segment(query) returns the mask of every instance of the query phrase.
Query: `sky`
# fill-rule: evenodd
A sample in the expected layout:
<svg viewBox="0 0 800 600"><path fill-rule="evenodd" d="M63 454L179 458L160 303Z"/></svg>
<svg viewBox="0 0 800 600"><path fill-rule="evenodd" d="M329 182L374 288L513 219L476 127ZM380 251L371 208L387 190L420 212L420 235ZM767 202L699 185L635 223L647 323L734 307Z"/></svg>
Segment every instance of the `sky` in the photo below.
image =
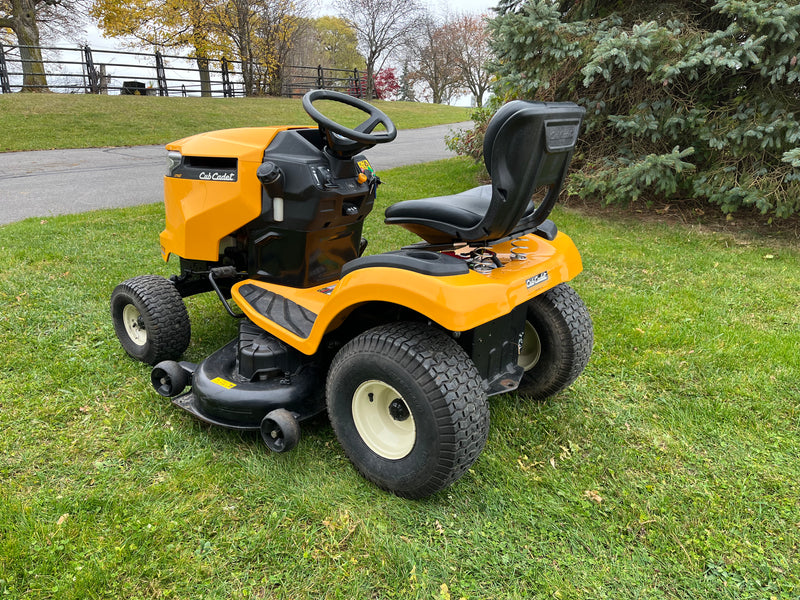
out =
<svg viewBox="0 0 800 600"><path fill-rule="evenodd" d="M430 5L435 6L438 4L443 4L450 7L448 8L453 12L476 13L488 13L492 7L497 6L497 1L477 0L451 0L448 2L431 2Z"/></svg>

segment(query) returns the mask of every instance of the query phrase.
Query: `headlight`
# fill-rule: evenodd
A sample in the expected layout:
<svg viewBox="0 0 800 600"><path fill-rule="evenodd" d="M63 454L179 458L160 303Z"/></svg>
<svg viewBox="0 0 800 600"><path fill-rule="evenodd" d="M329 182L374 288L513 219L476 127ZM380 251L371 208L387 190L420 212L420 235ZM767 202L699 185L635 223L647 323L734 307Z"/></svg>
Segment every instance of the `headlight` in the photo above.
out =
<svg viewBox="0 0 800 600"><path fill-rule="evenodd" d="M167 165L166 176L173 176L175 171L181 164L182 160L182 156L180 152L174 151L169 151L167 154Z"/></svg>

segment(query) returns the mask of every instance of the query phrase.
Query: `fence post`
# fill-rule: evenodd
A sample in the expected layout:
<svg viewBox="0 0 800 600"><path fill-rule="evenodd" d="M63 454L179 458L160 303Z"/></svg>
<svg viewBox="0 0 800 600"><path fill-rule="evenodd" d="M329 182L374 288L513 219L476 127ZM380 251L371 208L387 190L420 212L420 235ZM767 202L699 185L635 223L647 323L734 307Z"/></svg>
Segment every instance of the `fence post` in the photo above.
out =
<svg viewBox="0 0 800 600"><path fill-rule="evenodd" d="M108 95L108 86L110 79L106 72L106 64L100 64L99 69L99 94Z"/></svg>
<svg viewBox="0 0 800 600"><path fill-rule="evenodd" d="M222 75L223 97L233 97L233 92L230 80L230 76L229 71L228 62L226 58L222 58Z"/></svg>
<svg viewBox="0 0 800 600"><path fill-rule="evenodd" d="M10 82L9 82L7 65L6 64L4 51L2 43L0 46L0 93L11 93Z"/></svg>
<svg viewBox="0 0 800 600"><path fill-rule="evenodd" d="M86 71L86 76L88 84L86 88L87 93L98 94L100 93L100 77L94 64L92 54L90 47L87 44L83 49L84 59Z"/></svg>
<svg viewBox="0 0 800 600"><path fill-rule="evenodd" d="M155 52L157 83L158 84L159 96L168 96L168 90L164 67L163 58L159 50Z"/></svg>
<svg viewBox="0 0 800 600"><path fill-rule="evenodd" d="M325 88L324 73L321 63L317 68L317 86L320 90Z"/></svg>

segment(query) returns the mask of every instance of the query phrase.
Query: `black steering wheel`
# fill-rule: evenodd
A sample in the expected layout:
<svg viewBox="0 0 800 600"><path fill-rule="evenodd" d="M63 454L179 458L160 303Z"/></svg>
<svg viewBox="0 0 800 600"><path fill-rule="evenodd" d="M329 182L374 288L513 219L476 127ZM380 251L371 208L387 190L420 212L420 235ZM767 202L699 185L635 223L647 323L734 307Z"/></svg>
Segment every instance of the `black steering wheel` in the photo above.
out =
<svg viewBox="0 0 800 600"><path fill-rule="evenodd" d="M374 106L364 101L349 95L334 91L317 89L304 94L302 101L304 109L313 120L318 124L330 150L342 157L350 157L377 144L390 142L394 140L397 134L396 126L387 115ZM320 100L328 100L342 103L367 113L368 118L355 128L348 128L323 115L312 103ZM386 130L375 133L372 131L379 125L383 125Z"/></svg>

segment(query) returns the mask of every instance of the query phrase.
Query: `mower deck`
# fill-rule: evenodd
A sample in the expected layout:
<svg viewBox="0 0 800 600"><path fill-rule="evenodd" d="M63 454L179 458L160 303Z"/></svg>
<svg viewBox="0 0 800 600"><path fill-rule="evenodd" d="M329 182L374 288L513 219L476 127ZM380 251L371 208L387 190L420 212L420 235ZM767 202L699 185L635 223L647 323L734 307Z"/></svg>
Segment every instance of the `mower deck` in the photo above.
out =
<svg viewBox="0 0 800 600"><path fill-rule="evenodd" d="M199 364L181 363L182 368L191 374L192 391L175 398L172 402L205 422L239 430L257 430L265 415L278 408L287 409L299 422L324 410L322 395L322 383L324 379L317 360L303 355L244 319L240 324L238 337L218 350Z"/></svg>

